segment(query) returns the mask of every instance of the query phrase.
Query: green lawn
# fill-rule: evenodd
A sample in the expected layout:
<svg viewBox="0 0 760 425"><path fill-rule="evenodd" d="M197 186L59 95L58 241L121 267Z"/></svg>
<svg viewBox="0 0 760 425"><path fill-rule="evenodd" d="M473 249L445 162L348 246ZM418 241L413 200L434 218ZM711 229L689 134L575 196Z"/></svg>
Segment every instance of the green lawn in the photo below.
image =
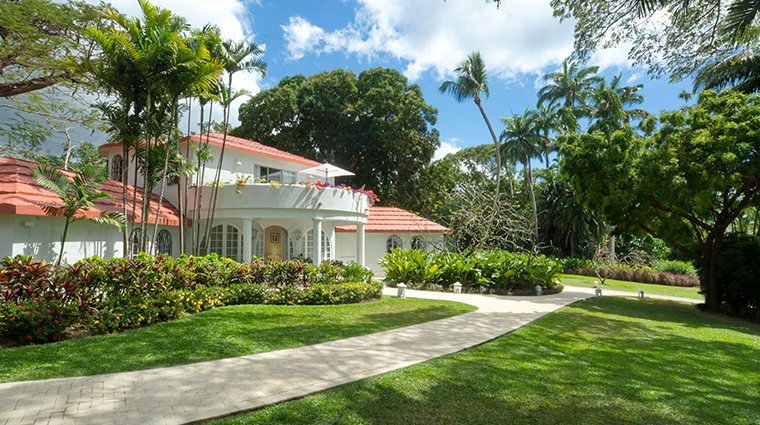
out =
<svg viewBox="0 0 760 425"><path fill-rule="evenodd" d="M636 292L640 289L644 290L646 294L652 294L673 296L701 300L705 298L699 293L699 287L682 287L652 284L607 279L603 288ZM593 277L567 274L562 276L562 283L566 285L589 287L594 287L593 282L600 279Z"/></svg>
<svg viewBox="0 0 760 425"><path fill-rule="evenodd" d="M760 424L760 326L700 312L693 305L668 301L604 296L573 304L492 342L466 351L349 384L306 398L273 406L247 414L210 422L214 425L243 424L650 424Z"/></svg>
<svg viewBox="0 0 760 425"><path fill-rule="evenodd" d="M224 307L189 316L174 321L122 333L42 345L0 349L0 382L5 382L100 374L163 367L232 357L313 344L377 332L457 315L475 310L473 306L454 302L414 299L398 299L387 297L377 302L335 306L276 306L254 305Z"/></svg>

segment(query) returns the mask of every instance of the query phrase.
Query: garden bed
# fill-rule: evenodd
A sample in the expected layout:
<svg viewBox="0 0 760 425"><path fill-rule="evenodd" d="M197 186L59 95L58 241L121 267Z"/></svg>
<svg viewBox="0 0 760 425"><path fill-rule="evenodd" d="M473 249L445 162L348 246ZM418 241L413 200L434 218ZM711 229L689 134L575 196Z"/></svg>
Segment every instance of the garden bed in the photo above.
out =
<svg viewBox="0 0 760 425"><path fill-rule="evenodd" d="M358 265L308 264L297 262L268 262L255 260L250 263L238 263L212 255L205 257L154 257L141 253L137 258L105 260L95 257L55 269L50 265L30 257L5 258L0 273L0 337L8 344L35 344L58 341L67 335L67 329L74 327L78 332L105 333L151 325L222 306L246 304L295 305L329 305L355 303L380 298L383 284L373 281L371 271Z"/></svg>

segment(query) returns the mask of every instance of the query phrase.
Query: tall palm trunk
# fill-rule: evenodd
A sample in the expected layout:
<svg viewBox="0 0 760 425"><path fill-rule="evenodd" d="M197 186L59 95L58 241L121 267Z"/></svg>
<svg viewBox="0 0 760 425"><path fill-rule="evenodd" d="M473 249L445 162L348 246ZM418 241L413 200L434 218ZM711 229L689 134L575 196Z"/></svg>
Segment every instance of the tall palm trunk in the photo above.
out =
<svg viewBox="0 0 760 425"><path fill-rule="evenodd" d="M158 231L158 222L160 215L168 173L169 160L170 152L173 146L173 140L167 140L164 155L164 160L163 169L161 177L161 183L157 208L155 224L150 242L150 253L155 254L154 246ZM169 137L171 138L178 128L177 112L178 106L178 99L174 98L171 105L172 111L172 123ZM182 223L180 223L180 228L181 230Z"/></svg>
<svg viewBox="0 0 760 425"><path fill-rule="evenodd" d="M146 137L145 160L144 171L143 194L140 240L140 252L147 252L147 225L149 221L149 211L152 195L152 189L151 184L152 176L150 162L151 140L151 123L153 111L152 96L152 91L150 85L147 90L148 120L147 119Z"/></svg>
<svg viewBox="0 0 760 425"><path fill-rule="evenodd" d="M496 156L496 182L495 203L499 203L500 193L500 183L501 161L501 154L499 146L499 141L495 134L491 124L481 104L480 96L476 95L474 100L480 111L486 123L492 137L494 143Z"/></svg>
<svg viewBox="0 0 760 425"><path fill-rule="evenodd" d="M229 116L231 107L232 77L232 73L230 73L228 80L228 98L225 102L223 113L224 132L223 137L223 142L219 159L218 167L216 173L214 184L212 191L212 200L210 203L211 208L210 213L210 218L207 224L207 239L209 236L209 232L213 227L213 222L215 214L215 209L218 196L219 184L220 184L221 172L225 150L228 130Z"/></svg>
<svg viewBox="0 0 760 425"><path fill-rule="evenodd" d="M126 140L122 136L122 180L123 212L124 218L128 217L128 180L129 172L128 174L129 160L129 147ZM122 233L123 235L123 258L129 258L129 238L128 234L130 226L124 225ZM128 112L126 104L124 106L124 128L126 129L127 116Z"/></svg>
<svg viewBox="0 0 760 425"><path fill-rule="evenodd" d="M530 163L530 157L526 157L526 183L528 186L531 202L532 211L534 222L534 235L537 242L539 237L538 224L537 209L532 179L532 171Z"/></svg>

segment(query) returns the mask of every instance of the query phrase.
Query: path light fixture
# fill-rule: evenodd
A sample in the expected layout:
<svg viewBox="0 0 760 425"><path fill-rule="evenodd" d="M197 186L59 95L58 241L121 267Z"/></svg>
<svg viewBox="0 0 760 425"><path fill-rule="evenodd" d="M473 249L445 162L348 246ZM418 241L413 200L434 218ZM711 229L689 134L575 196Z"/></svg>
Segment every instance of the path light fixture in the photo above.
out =
<svg viewBox="0 0 760 425"><path fill-rule="evenodd" d="M397 297L400 298L405 298L406 285L403 283L401 283L397 285L398 290Z"/></svg>
<svg viewBox="0 0 760 425"><path fill-rule="evenodd" d="M458 281L453 284L453 289L455 294L461 294L462 284Z"/></svg>
<svg viewBox="0 0 760 425"><path fill-rule="evenodd" d="M595 296L599 298L602 297L602 289L597 287L596 289L595 287Z"/></svg>
<svg viewBox="0 0 760 425"><path fill-rule="evenodd" d="M638 297L640 298L644 298L644 291L643 289L639 289L638 292Z"/></svg>

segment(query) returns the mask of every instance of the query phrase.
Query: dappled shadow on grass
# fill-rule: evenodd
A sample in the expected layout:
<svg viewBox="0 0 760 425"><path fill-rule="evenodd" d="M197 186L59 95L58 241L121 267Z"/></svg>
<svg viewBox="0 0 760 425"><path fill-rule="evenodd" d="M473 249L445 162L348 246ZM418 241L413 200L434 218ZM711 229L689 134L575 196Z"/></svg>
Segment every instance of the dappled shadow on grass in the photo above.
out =
<svg viewBox="0 0 760 425"><path fill-rule="evenodd" d="M760 323L753 322L720 314L706 312L700 309L698 305L676 301L671 301L652 299L641 299L637 298L633 301L619 297L605 297L603 304L594 299L578 304L577 308L590 312L606 314L613 314L638 319L655 320L693 328L725 329L752 335L760 335Z"/></svg>
<svg viewBox="0 0 760 425"><path fill-rule="evenodd" d="M467 424L757 424L760 419L760 348L757 331L732 329L701 315L695 310L676 311L667 316L668 303L605 298L580 303L539 320L491 343L463 352L351 384L305 399L268 408L224 423L276 423Z"/></svg>
<svg viewBox="0 0 760 425"><path fill-rule="evenodd" d="M417 301L399 309L395 300L384 300L379 302L358 305L317 307L309 306L234 306L204 312L166 323L116 334L62 342L43 346L25 347L0 350L0 378L2 382L89 375L164 367L232 357L312 344L355 336L450 316L471 310L469 306L464 307L453 303Z"/></svg>

